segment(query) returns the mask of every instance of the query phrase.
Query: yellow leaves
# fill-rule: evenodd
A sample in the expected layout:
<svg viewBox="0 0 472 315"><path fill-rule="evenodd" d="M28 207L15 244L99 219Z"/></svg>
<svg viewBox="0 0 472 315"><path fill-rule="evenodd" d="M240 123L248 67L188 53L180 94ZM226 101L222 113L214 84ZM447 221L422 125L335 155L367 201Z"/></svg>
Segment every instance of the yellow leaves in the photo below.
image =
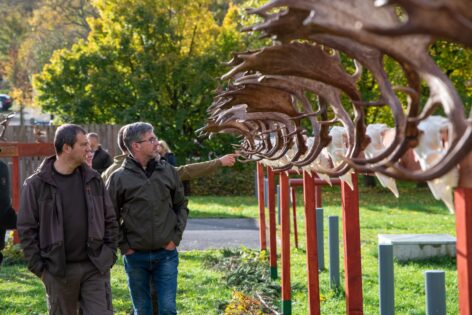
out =
<svg viewBox="0 0 472 315"><path fill-rule="evenodd" d="M233 290L233 298L231 302L227 306L224 313L226 315L248 315L252 314L255 315L264 314L261 310L261 302L236 290Z"/></svg>
<svg viewBox="0 0 472 315"><path fill-rule="evenodd" d="M262 261L267 261L268 257L267 255L267 251L266 250L262 250L259 255L259 260Z"/></svg>

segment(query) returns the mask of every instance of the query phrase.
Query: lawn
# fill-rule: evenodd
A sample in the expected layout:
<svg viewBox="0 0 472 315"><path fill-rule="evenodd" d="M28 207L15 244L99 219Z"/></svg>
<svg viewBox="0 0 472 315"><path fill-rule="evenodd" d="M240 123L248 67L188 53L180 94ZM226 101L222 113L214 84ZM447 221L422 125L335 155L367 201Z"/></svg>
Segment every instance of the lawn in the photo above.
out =
<svg viewBox="0 0 472 315"><path fill-rule="evenodd" d="M445 206L434 199L426 187L417 188L414 184L402 183L399 188L400 198L396 198L386 190L379 188L360 188L360 212L364 308L364 314L378 314L377 235L397 233L446 233L455 235L455 217L449 214ZM180 314L221 314L221 305L231 299L232 288L227 286L222 273L206 267L202 264L204 256L218 256L218 251L181 253L179 280L178 307ZM457 287L457 276L454 259L440 259L405 264L395 263L395 302L397 314L425 314L424 275L425 270L437 269L444 270L446 274L447 314L458 314ZM42 284L21 265L3 266L0 270L0 314L41 314L45 312L45 305ZM191 196L190 201L191 217L257 217L257 204L254 196L242 197L201 197ZM292 266L292 280L293 314L307 314L306 271L304 244L304 230L302 196L299 192L297 201L299 237L300 249L293 249L291 254ZM345 306L343 291L334 291L329 288L328 270L320 272L320 286L322 297L321 313L331 315L344 314ZM112 281L115 312L123 315L131 308L122 264L120 259L112 271ZM340 240L342 240L342 227L339 189L335 187L323 189L323 202L325 214L325 236L327 240L327 217L333 215L340 216ZM328 266L328 248L325 240L325 259ZM341 242L341 273L342 271L343 251Z"/></svg>

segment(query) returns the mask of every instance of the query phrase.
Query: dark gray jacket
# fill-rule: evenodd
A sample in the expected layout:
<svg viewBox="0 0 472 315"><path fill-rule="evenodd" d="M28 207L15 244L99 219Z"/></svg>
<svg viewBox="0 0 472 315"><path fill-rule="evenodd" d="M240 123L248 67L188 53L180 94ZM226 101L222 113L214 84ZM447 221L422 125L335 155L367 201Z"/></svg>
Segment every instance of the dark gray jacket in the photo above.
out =
<svg viewBox="0 0 472 315"><path fill-rule="evenodd" d="M101 174L103 172L110 166L113 164L113 159L109 153L104 150L100 145L97 150L94 153L93 159L92 162L92 168L94 169Z"/></svg>
<svg viewBox="0 0 472 315"><path fill-rule="evenodd" d="M18 230L22 247L28 263L28 268L39 277L45 268L52 274L61 277L65 276L66 261L65 256L63 225L63 212L61 198L67 197L58 194L56 185L52 175L52 165L57 157L53 156L44 160L42 164L34 174L25 180L22 191L20 211L18 217ZM88 235L87 250L89 258L100 272L104 273L110 270L116 260L116 253L118 237L118 227L114 210L99 174L83 163L80 167L83 178L84 188L88 213Z"/></svg>
<svg viewBox="0 0 472 315"><path fill-rule="evenodd" d="M122 167L112 174L106 185L115 208L120 228L120 237L119 246L123 254L130 249L148 251L162 248L171 241L179 246L187 221L188 214L187 201L184 195L183 187L175 168L163 160L153 163L154 169L150 170L150 176L148 177L141 166L128 155Z"/></svg>

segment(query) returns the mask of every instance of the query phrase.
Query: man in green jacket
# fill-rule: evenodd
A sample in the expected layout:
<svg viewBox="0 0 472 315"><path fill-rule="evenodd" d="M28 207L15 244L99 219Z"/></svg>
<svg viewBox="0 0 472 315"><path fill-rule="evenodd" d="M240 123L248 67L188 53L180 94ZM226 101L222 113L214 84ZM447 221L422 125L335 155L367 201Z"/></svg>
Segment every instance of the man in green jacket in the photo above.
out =
<svg viewBox="0 0 472 315"><path fill-rule="evenodd" d="M177 247L181 240L187 221L188 214L187 201L184 195L183 186L174 167L162 160L157 159L158 155L157 150L158 140L154 133L152 125L142 122L137 122L127 126L123 134L124 143L129 152L122 166L111 175L106 184L107 189L114 205L120 228L120 237L119 246L122 253L134 310L135 314L152 314L152 306L149 284L152 278L158 297L159 315L176 314L176 299L178 258Z"/></svg>
<svg viewBox="0 0 472 315"><path fill-rule="evenodd" d="M175 168L182 182L183 181L190 180L195 178L213 175L218 170L222 167L229 167L233 166L236 160L237 154L228 154L216 159L206 162L194 163L176 167ZM121 127L117 136L117 143L123 154L114 157L113 164L104 171L101 176L105 184L109 178L115 171L121 167L126 157L129 153L124 143L123 136L124 131L128 125Z"/></svg>

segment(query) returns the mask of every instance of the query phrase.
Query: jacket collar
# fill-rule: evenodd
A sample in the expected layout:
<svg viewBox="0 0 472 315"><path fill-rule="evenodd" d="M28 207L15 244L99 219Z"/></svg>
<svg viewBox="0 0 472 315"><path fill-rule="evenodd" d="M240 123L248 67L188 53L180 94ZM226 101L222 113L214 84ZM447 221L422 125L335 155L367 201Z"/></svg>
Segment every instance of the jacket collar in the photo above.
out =
<svg viewBox="0 0 472 315"><path fill-rule="evenodd" d="M144 170L140 163L134 159L131 155L127 155L125 160L123 163L124 168L136 172L144 172ZM149 165L153 165L154 166L154 170L160 170L164 169L164 165L162 161L159 156L153 161L149 161L151 162L147 164Z"/></svg>
<svg viewBox="0 0 472 315"><path fill-rule="evenodd" d="M38 168L35 173L37 174L40 179L51 185L57 186L53 176L53 164L56 160L56 155L45 158ZM95 171L89 167L84 163L79 166L79 168L85 183L89 182L95 178L100 179L99 173Z"/></svg>

